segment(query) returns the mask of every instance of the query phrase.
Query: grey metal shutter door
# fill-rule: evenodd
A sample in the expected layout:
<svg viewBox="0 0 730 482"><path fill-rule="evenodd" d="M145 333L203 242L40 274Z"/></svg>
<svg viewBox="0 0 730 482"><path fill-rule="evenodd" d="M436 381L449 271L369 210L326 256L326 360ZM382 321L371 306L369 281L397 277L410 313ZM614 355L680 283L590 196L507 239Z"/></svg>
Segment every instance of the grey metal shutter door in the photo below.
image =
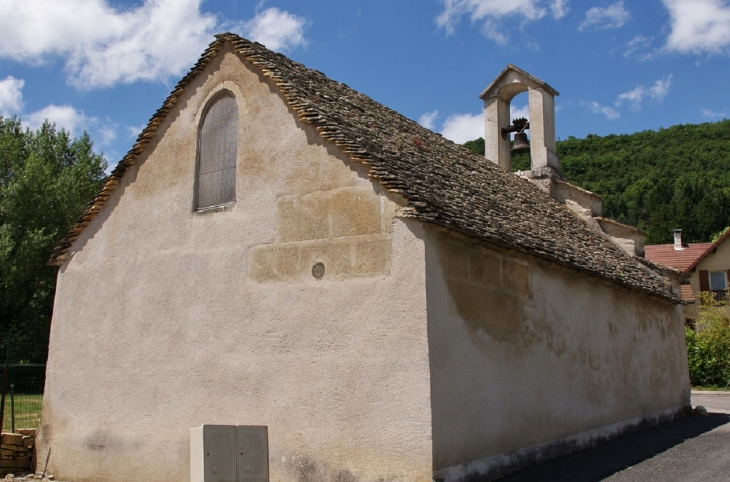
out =
<svg viewBox="0 0 730 482"><path fill-rule="evenodd" d="M235 202L236 168L238 123L238 111L236 99L230 94L223 94L214 100L205 115L200 133L199 142L198 180L197 191L197 209L201 209Z"/></svg>

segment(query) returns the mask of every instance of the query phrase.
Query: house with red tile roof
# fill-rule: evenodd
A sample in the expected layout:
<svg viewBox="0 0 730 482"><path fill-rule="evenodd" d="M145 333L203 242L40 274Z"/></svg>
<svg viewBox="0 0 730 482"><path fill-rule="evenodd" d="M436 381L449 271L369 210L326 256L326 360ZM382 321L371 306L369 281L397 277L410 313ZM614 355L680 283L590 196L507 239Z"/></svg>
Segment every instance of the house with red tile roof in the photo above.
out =
<svg viewBox="0 0 730 482"><path fill-rule="evenodd" d="M674 244L653 245L645 246L645 257L655 263L675 269L685 274L686 279L681 286L681 297L685 305L685 317L689 320L697 319L698 314L697 310L700 292L712 291L716 297L726 297L730 275L730 242L726 242L730 234L730 230L726 231L719 239L711 243L699 243L687 244L682 242L681 235L681 229L675 229L674 234Z"/></svg>

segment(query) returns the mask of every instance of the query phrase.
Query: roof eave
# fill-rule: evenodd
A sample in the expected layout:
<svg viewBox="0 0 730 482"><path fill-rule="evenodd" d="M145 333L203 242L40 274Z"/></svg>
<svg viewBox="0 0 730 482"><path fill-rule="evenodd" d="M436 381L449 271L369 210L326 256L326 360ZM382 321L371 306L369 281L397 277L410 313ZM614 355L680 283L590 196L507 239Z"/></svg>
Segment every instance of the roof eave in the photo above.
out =
<svg viewBox="0 0 730 482"><path fill-rule="evenodd" d="M684 270L688 273L694 270L701 261L715 250L726 239L730 236L730 229L728 229L723 235L706 249L689 267Z"/></svg>
<svg viewBox="0 0 730 482"><path fill-rule="evenodd" d="M139 135L134 145L120 161L111 173L103 182L99 191L66 235L54 249L47 264L53 266L60 266L71 257L68 252L71 247L81 233L96 216L107 200L115 190L127 170L136 163L138 157L147 147L154 136L159 126L165 119L170 111L176 104L185 87L203 70L223 46L225 34L218 34L215 41L211 43L188 73L181 79Z"/></svg>

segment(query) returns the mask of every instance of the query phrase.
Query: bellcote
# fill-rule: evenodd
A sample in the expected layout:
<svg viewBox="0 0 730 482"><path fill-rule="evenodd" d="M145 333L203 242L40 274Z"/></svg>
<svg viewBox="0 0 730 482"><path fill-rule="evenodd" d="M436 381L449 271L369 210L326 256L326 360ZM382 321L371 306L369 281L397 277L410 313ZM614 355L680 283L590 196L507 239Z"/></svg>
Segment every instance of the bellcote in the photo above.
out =
<svg viewBox="0 0 730 482"><path fill-rule="evenodd" d="M510 103L517 94L528 91L528 103L530 126L531 177L559 177L559 164L556 150L554 97L560 94L545 82L510 64L493 80L479 97L484 101L485 119L485 158L511 172L510 135L503 130L510 126Z"/></svg>

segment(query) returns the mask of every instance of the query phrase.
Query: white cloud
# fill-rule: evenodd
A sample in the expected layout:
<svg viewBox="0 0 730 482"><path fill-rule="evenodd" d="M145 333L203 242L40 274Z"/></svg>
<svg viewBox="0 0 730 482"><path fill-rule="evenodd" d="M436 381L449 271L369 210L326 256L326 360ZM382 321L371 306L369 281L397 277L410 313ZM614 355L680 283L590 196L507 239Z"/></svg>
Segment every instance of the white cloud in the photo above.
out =
<svg viewBox="0 0 730 482"><path fill-rule="evenodd" d="M57 129L64 129L73 136L77 136L84 130L92 130L101 141L101 145L109 145L116 137L116 125L109 122L102 122L97 117L86 116L84 112L77 110L69 105L56 105L52 104L29 114L23 114L23 100L22 89L24 85L24 80L10 76L0 82L0 115L5 117L13 115L19 115L23 123L34 131L46 120L57 125Z"/></svg>
<svg viewBox="0 0 730 482"><path fill-rule="evenodd" d="M651 88L649 88L649 96L654 100L661 103L669 92L672 76L671 74L666 78L657 80Z"/></svg>
<svg viewBox="0 0 730 482"><path fill-rule="evenodd" d="M83 111L79 111L69 105L63 105L59 106L52 104L44 108L27 115L23 115L23 121L33 130L37 129L46 119L51 123L55 123L58 129L63 128L72 135L77 135L89 125L97 119L86 116Z"/></svg>
<svg viewBox="0 0 730 482"><path fill-rule="evenodd" d="M501 32L497 23L491 20L486 20L481 29L484 36L496 42L496 43L504 45L510 40L506 35Z"/></svg>
<svg viewBox="0 0 730 482"><path fill-rule="evenodd" d="M567 15L570 9L568 5L569 0L554 0L550 8L552 12L555 19L559 19Z"/></svg>
<svg viewBox="0 0 730 482"><path fill-rule="evenodd" d="M529 106L527 105L519 107L515 107L513 104L510 104L510 120L514 120L516 118L521 118L523 117L529 119Z"/></svg>
<svg viewBox="0 0 730 482"><path fill-rule="evenodd" d="M625 92L618 95L615 104L618 108L625 102L630 103L633 110L640 110L642 101L647 97L661 103L669 92L672 76L671 74L664 79L657 80L651 87L647 88L645 86L641 85L630 91Z"/></svg>
<svg viewBox="0 0 730 482"><path fill-rule="evenodd" d="M665 46L665 50L686 53L721 53L726 52L730 44L730 6L726 0L662 0L669 12L671 19L671 31Z"/></svg>
<svg viewBox="0 0 730 482"><path fill-rule="evenodd" d="M418 123L429 130L433 130L435 127L435 119L437 118L439 111L435 109L433 112L427 113L422 114L419 118Z"/></svg>
<svg viewBox="0 0 730 482"><path fill-rule="evenodd" d="M87 116L83 110L78 110L70 105L59 105L51 104L41 109L21 116L23 123L33 130L37 129L47 120L51 123L55 123L57 129L65 129L73 138L79 135L84 131L91 132L93 139L100 140L101 146L108 146L116 137L117 124L102 121L98 118L93 116Z"/></svg>
<svg viewBox="0 0 730 482"><path fill-rule="evenodd" d="M638 87L630 91L625 92L618 95L615 104L616 106L620 106L626 101L630 102L634 109L638 109L646 93L646 89L642 86L638 86Z"/></svg>
<svg viewBox="0 0 730 482"><path fill-rule="evenodd" d="M0 57L35 63L42 62L51 56L64 56L70 82L80 88L106 87L120 82L129 83L140 80L164 80L173 75L179 75L189 66L210 41L216 25L216 19L213 15L200 13L200 0L146 0L139 6L125 10L117 10L108 5L107 0L67 0L63 1L25 0L21 2L0 2Z"/></svg>
<svg viewBox="0 0 730 482"><path fill-rule="evenodd" d="M482 33L488 38L502 44L507 42L508 38L500 29L496 20L511 16L531 21L538 20L545 16L546 12L541 0L441 0L445 9L435 19L437 26L444 29L449 34L453 34L456 25L463 16L468 16L473 23L482 22ZM554 0L552 4L553 14L562 13L566 3L562 0Z"/></svg>
<svg viewBox="0 0 730 482"><path fill-rule="evenodd" d="M716 112L709 109L702 109L701 112L703 116L712 119L723 119L727 117L726 113L724 112Z"/></svg>
<svg viewBox="0 0 730 482"><path fill-rule="evenodd" d="M23 102L22 89L25 83L23 79L17 79L11 76L9 76L3 80L0 80L0 115L6 117L20 113L23 106Z"/></svg>
<svg viewBox="0 0 730 482"><path fill-rule="evenodd" d="M654 56L650 53L639 55L638 54L640 51L648 49L651 45L652 40L653 42L653 37L646 37L641 35L637 35L630 41L626 45L626 49L623 55L625 58L629 58L638 55L641 60L646 60Z"/></svg>
<svg viewBox="0 0 730 482"><path fill-rule="evenodd" d="M440 131L443 136L459 144L485 136L485 123L484 114L481 112L477 114L455 114L449 115L443 123ZM525 117L529 119L529 107L526 105L518 107L510 104L510 120L517 118ZM424 114L419 118L419 124L433 130L435 126L435 120L438 114L438 110L433 112Z"/></svg>
<svg viewBox="0 0 730 482"><path fill-rule="evenodd" d="M601 105L597 102L593 101L588 104L589 108L595 113L599 114L603 114L607 119L612 120L618 119L621 113L610 107Z"/></svg>
<svg viewBox="0 0 730 482"><path fill-rule="evenodd" d="M211 41L214 33L221 27L215 15L202 13L199 8L203 0L143 0L141 4L124 10L113 9L107 0L24 0L20 2L0 1L0 57L33 64L41 63L53 57L64 58L69 82L79 88L88 89L138 81L165 81L171 76L178 76L187 70ZM276 8L268 8L240 26L246 34L273 49L285 50L305 45L304 31L305 21L301 18Z"/></svg>
<svg viewBox="0 0 730 482"><path fill-rule="evenodd" d="M102 140L102 145L108 145L116 139L116 132L117 124L103 124L97 128Z"/></svg>
<svg viewBox="0 0 730 482"><path fill-rule="evenodd" d="M288 51L296 47L306 46L306 40L304 36L304 29L306 25L305 19L284 11L272 7L260 12L252 19L243 24L244 35L250 39L261 43L271 50L284 51Z"/></svg>
<svg viewBox="0 0 730 482"><path fill-rule="evenodd" d="M637 111L641 109L642 102L648 98L658 103L662 102L669 92L673 75L669 74L666 78L657 80L649 87L640 85L629 91L624 92L618 95L614 103L614 107L606 106L594 101L586 104L592 112L603 115L610 120L618 119L620 116L619 108L626 104L633 110Z"/></svg>
<svg viewBox="0 0 730 482"><path fill-rule="evenodd" d="M147 125L148 124L141 124L143 125L133 126L126 126L125 129L127 132L129 140L130 139L136 139L141 133Z"/></svg>
<svg viewBox="0 0 730 482"><path fill-rule="evenodd" d="M457 143L462 144L467 141L476 139L485 135L485 125L484 116L481 112L477 114L455 114L451 115L444 121L441 132L444 137Z"/></svg>
<svg viewBox="0 0 730 482"><path fill-rule="evenodd" d="M623 0L620 0L606 7L593 7L587 11L584 20L579 26L579 31L591 27L602 29L613 28L621 28L630 18L630 13L624 8Z"/></svg>

